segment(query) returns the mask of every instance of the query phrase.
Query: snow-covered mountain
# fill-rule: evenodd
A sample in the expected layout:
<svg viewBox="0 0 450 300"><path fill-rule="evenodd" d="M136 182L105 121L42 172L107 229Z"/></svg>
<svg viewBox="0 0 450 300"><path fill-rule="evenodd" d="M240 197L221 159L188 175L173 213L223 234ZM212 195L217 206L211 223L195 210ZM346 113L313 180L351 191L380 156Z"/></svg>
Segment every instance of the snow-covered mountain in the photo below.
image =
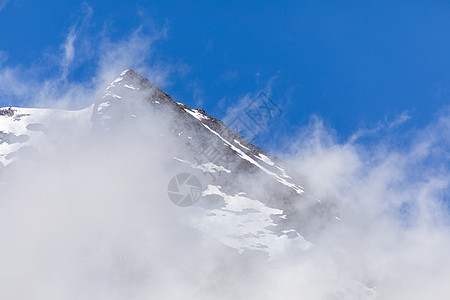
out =
<svg viewBox="0 0 450 300"><path fill-rule="evenodd" d="M356 276L342 276L335 261L348 259L344 250L338 247L327 249L324 254L316 255L318 242L323 227L342 223L329 206L307 193L292 170L284 162L253 145L242 136L201 109L193 109L182 103L174 101L170 96L133 70L126 70L100 93L89 107L77 111L12 107L0 108L0 202L2 209L0 239L5 242L0 261L0 285L11 299L27 299L60 291L63 299L72 294L77 299L92 299L92 293L115 295L121 299L139 299L122 293L148 292L160 299L187 299L170 295L173 277L181 281L180 291L189 291L195 299L208 299L222 295L222 299L239 299L238 294L264 299L271 298L295 276L303 273L301 282L310 282L308 275L328 281L326 290L321 289L322 281L313 279L308 289L319 296L310 299L372 299L376 292ZM269 291L255 287L260 282L277 287ZM290 286L288 293L297 297L299 287ZM86 298L77 296L86 289ZM277 276L275 269L280 270L285 275Z"/></svg>
<svg viewBox="0 0 450 300"><path fill-rule="evenodd" d="M176 102L167 94L133 70L125 70L100 94L93 105L80 111L10 107L0 109L0 161L2 168L7 169L16 162L49 154L48 146L57 143L61 136L71 137L70 128L84 128L104 135L119 130L124 122L134 122L146 117L150 114L161 119L167 128L156 137L162 140L169 136L176 139L179 147L170 154L174 169L199 177L203 186L201 199L194 203L177 203L181 206L189 206L180 209L186 224L216 239L227 246L235 249L241 253L247 251L255 251L263 253L269 257L273 257L284 251L287 247L297 247L302 250L310 247L317 222L311 222L311 216L332 217L327 215L319 200L309 196L288 171L281 161L248 142L244 137L229 128L222 122L214 118L201 109L193 109L182 103ZM254 179L252 186L248 184L250 178ZM65 134L60 133L67 130Z"/></svg>

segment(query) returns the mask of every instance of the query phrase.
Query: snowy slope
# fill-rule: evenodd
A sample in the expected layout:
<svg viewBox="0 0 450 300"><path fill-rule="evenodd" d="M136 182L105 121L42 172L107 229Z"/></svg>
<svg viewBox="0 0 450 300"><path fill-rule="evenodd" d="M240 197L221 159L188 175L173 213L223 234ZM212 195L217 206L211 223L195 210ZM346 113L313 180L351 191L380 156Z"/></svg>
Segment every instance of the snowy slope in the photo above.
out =
<svg viewBox="0 0 450 300"><path fill-rule="evenodd" d="M41 146L46 140L52 137L53 133L63 131L70 132L71 128L75 127L80 128L86 128L90 127L90 119L92 112L92 107L77 111L73 111L49 109L9 107L0 109L0 163L5 167L20 157L20 154L30 153L36 150L41 151L45 151ZM56 129L53 124L59 124ZM66 126L61 127L61 124Z"/></svg>
<svg viewBox="0 0 450 300"><path fill-rule="evenodd" d="M143 114L142 104L151 111L165 116L168 120L168 132L178 139L183 147L179 154L171 158L175 164L210 177L204 186L201 200L192 207L180 210L179 214L187 225L197 229L242 253L244 251L259 251L270 257L274 257L283 252L285 248L294 246L300 249L306 249L312 244L303 237L313 230L307 226L307 220L301 217L310 209L317 209L320 205L318 200L308 195L304 190L287 172L277 159L246 141L242 136L228 128L225 124L209 115L200 109L192 109L186 105L175 101L167 94L133 70L126 70L105 89L92 106L79 111L21 108L3 108L0 112L0 163L5 166L16 160L24 159L28 156L49 151L41 146L56 138L58 132L68 132L66 136L69 140L74 128L107 132L114 131L125 120L139 119ZM243 178L255 178L262 183L258 189L250 189L241 183ZM220 159L210 159L204 153L212 147L220 155ZM300 212L297 208L302 206L306 208Z"/></svg>

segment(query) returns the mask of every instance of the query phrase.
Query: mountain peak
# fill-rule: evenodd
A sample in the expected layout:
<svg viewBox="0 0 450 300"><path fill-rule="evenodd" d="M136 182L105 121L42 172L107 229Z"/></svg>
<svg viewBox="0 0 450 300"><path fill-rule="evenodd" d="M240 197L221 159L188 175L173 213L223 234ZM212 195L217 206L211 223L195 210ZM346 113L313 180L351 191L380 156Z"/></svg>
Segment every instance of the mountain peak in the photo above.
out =
<svg viewBox="0 0 450 300"><path fill-rule="evenodd" d="M129 89L131 85L132 86L136 89L150 89L148 88L155 89L155 88L159 89L156 85L140 74L139 72L132 69L127 69L123 71L122 71L118 77L114 80L111 83L106 89L107 90L113 88L111 87L119 86L123 86L127 85Z"/></svg>
<svg viewBox="0 0 450 300"><path fill-rule="evenodd" d="M128 68L106 87L90 108L80 112L65 112L48 110L48 115L56 115L64 119L77 120L74 125L89 123L88 127L93 129L98 133L113 137L117 133L122 134L125 128L129 128L134 133L127 137L133 138L135 132L146 126L151 129L152 144L159 145L170 139L176 146L168 150L164 149L162 156L174 173L183 171L201 178L203 183L202 201L195 203L198 209L196 228L216 238L225 244L240 251L254 251L263 252L271 256L282 250L277 245L296 243L302 248L308 247L309 243L306 239L315 232L316 223L307 217L312 209L320 217L329 217L326 208L310 195L288 175L289 169L283 166L281 161L262 150L245 139L239 132L239 127L234 130L201 109L192 109L187 105L175 101L167 94L136 71ZM0 126L0 143L6 144L0 150L0 162L8 163L23 158L39 139L53 138L52 133L56 130L52 122L33 110L13 108L15 112L6 111L0 115ZM248 185L248 178L258 178L255 184ZM223 226L220 224L235 224L232 226ZM215 232L218 225L221 229Z"/></svg>
<svg viewBox="0 0 450 300"><path fill-rule="evenodd" d="M122 71L119 76L122 77L127 77L136 78L134 77L144 78L140 73L132 69L127 69L123 71Z"/></svg>
<svg viewBox="0 0 450 300"><path fill-rule="evenodd" d="M149 102L154 103L168 103L175 104L171 97L154 84L144 77L137 71L130 69L126 69L104 89L102 94L97 99L94 104L94 113L103 114L112 107L116 106L123 107L121 109L128 104L132 102L136 103L144 99Z"/></svg>
<svg viewBox="0 0 450 300"><path fill-rule="evenodd" d="M131 69L127 69L125 70L120 73L120 76L124 76L128 73L133 73L137 72Z"/></svg>

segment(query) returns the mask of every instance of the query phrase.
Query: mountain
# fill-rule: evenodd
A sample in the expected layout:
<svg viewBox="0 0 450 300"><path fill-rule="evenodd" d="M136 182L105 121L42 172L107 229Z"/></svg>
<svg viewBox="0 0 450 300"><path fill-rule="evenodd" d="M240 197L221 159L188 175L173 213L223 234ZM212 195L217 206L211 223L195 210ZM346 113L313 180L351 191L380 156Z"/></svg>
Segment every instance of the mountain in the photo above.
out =
<svg viewBox="0 0 450 300"><path fill-rule="evenodd" d="M177 146L166 153L172 162L170 167L175 170L172 181L168 178L168 198L186 212L186 224L191 227L212 237L221 243L241 253L246 252L260 253L268 257L275 257L289 247L308 250L314 239L314 234L320 226L320 218L334 219L332 215L322 203L307 193L290 172L283 162L247 141L244 137L201 109L193 109L182 103L175 101L166 93L133 70L126 70L101 92L91 107L77 111L12 107L0 109L0 162L3 169L9 169L16 163L48 154L48 145L58 143L62 136L71 137L70 130L62 135L60 131L69 128L84 128L101 136L108 136L120 131L123 126L146 126L141 121L147 118L157 119L163 125L151 137L153 143L158 144L169 138L176 139Z"/></svg>

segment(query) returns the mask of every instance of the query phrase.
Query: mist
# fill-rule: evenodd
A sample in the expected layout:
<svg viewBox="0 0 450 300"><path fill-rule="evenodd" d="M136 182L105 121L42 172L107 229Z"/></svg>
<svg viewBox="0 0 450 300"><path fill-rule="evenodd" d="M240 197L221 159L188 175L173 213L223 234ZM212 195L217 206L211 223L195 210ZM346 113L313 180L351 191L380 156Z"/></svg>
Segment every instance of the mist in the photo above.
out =
<svg viewBox="0 0 450 300"><path fill-rule="evenodd" d="M167 184L174 175L192 169L176 162L173 157L183 154L183 145L167 131L167 118L150 111L142 99L136 99L135 109L143 113L135 120L125 120L112 130L99 132L88 126L73 127L63 120L48 120L52 125L41 147L46 150L0 170L1 195L0 200L0 299L11 299L306 299L446 299L449 294L450 264L446 258L450 245L448 205L450 114L445 109L432 124L404 135L408 146L399 147L391 135L369 144L360 142L363 131L354 130L358 135L344 142L317 117L299 131L287 137L285 145L272 151L296 171L307 191L331 207L336 220L319 224L310 248L301 250L293 248L274 259L237 251L187 225L185 220L194 215L192 208L177 208L167 197ZM85 108L92 104L105 85L126 68L135 67L158 86L170 85L170 78L182 71L166 62L139 59L153 55L153 41L164 37L163 31L150 36L137 30L124 40L115 42L105 39L98 45L102 53L91 78L86 82L71 82L68 75L79 57L77 43L87 43L82 38L83 25L75 25L62 45L60 77L42 79L29 75L37 70L30 66L2 67L0 71L2 96L24 99L32 106L56 108ZM241 178L243 186L259 186L258 178Z"/></svg>
<svg viewBox="0 0 450 300"><path fill-rule="evenodd" d="M450 291L446 284L450 277L450 265L446 256L450 245L449 218L449 133L450 116L447 109L442 111L437 120L425 127L400 136L393 131L385 131L372 143L363 143L353 137L340 143L336 132L325 126L318 116L311 117L311 122L297 133L297 139L287 142L287 151L278 154L291 162L302 177L310 192L332 207L340 224L327 224L317 238L317 246L330 250L341 273L358 279L368 287L375 287L377 299L446 299ZM407 146L400 147L397 141L400 137Z"/></svg>
<svg viewBox="0 0 450 300"><path fill-rule="evenodd" d="M144 104L136 109L142 112L139 119L122 121L114 130L99 132L89 127L67 128L68 124L60 123L48 132L53 145L41 155L29 157L4 169L1 177L2 195L0 205L0 237L2 244L0 251L0 294L7 299L212 299L346 299L422 299L431 295L436 299L444 299L449 292L445 284L450 277L450 265L445 258L450 245L446 196L448 191L447 144L448 115L444 115L435 123L416 133L408 148L400 149L382 143L369 149L355 142L339 143L333 134L317 118L291 141L289 151L277 154L294 167L307 191L331 206L339 222L323 223L315 236L312 247L306 250L285 249L285 254L273 259L238 252L188 226L185 221L193 211L175 206L169 201L166 190L170 177L186 170L172 158L181 154L182 145L167 132L166 117L152 113ZM244 185L257 186L256 179L248 178Z"/></svg>

